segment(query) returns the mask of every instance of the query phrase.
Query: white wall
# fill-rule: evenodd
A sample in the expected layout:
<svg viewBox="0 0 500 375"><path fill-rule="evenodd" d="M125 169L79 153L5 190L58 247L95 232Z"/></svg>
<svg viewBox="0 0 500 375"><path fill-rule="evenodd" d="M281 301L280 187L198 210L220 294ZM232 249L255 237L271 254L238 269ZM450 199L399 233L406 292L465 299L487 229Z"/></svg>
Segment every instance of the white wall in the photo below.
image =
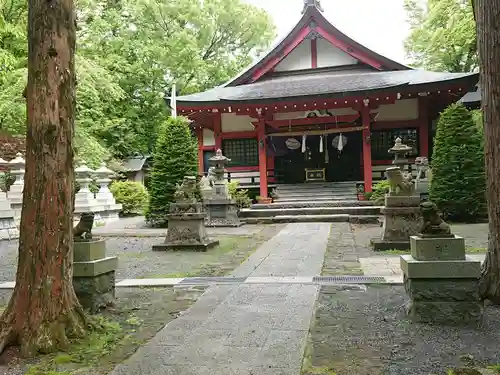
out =
<svg viewBox="0 0 500 375"><path fill-rule="evenodd" d="M225 113L221 115L221 131L225 132L254 131L255 130L252 123L255 119L249 116L243 115L237 115L234 113Z"/></svg>
<svg viewBox="0 0 500 375"><path fill-rule="evenodd" d="M275 67L274 71L289 71L305 69L310 69L312 64L311 51L311 41L307 39L304 40L288 55Z"/></svg>
<svg viewBox="0 0 500 375"><path fill-rule="evenodd" d="M407 120L411 120L418 119L419 115L418 110L418 99L405 99L403 100L398 100L393 104L382 105L377 109L372 111L372 113L379 113L375 121L390 121Z"/></svg>
<svg viewBox="0 0 500 375"><path fill-rule="evenodd" d="M215 138L214 133L212 130L203 128L203 146L214 146L215 144Z"/></svg>
<svg viewBox="0 0 500 375"><path fill-rule="evenodd" d="M358 60L354 58L340 49L332 45L331 43L324 39L319 38L317 41L317 64L318 68L329 67L334 67L348 65L353 65L358 63Z"/></svg>

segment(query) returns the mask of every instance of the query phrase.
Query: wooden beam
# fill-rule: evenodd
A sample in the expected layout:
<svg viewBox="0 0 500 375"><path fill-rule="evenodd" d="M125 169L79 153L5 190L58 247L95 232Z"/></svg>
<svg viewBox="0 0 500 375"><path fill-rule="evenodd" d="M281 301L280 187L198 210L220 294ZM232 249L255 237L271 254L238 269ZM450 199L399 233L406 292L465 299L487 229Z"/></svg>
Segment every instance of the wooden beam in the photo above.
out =
<svg viewBox="0 0 500 375"><path fill-rule="evenodd" d="M323 130L317 130L289 132L269 133L265 135L268 137L290 137L306 135L323 135L330 134L345 133L358 131L362 131L368 127L358 126L356 127L348 127L331 129Z"/></svg>
<svg viewBox="0 0 500 375"><path fill-rule="evenodd" d="M347 123L351 123L355 121L359 118L359 114L354 114L352 115L326 116L322 117L298 118L294 119L280 120L265 120L266 124L274 128L279 127L293 126L308 125L322 125L326 124ZM257 125L260 121L253 121L253 124Z"/></svg>

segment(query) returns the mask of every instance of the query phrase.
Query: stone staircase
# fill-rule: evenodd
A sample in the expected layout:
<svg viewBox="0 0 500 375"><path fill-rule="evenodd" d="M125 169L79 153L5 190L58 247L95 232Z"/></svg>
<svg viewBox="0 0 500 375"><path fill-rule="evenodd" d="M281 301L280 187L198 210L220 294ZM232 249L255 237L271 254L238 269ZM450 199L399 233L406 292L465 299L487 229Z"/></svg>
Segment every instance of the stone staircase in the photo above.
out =
<svg viewBox="0 0 500 375"><path fill-rule="evenodd" d="M284 223L299 222L342 222L365 223L378 223L381 206L375 206L371 201L357 201L356 182L324 182L320 183L308 183L292 185L278 185L276 189L277 196L272 204L256 204L248 209L241 210L240 218L248 224Z"/></svg>

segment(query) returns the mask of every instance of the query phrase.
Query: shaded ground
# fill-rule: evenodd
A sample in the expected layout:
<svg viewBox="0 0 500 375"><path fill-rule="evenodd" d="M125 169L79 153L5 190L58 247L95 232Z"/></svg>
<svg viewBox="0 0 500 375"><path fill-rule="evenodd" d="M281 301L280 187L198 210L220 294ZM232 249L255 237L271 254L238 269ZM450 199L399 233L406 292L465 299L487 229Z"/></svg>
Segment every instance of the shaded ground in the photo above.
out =
<svg viewBox="0 0 500 375"><path fill-rule="evenodd" d="M37 358L37 363L16 359L17 351L12 348L0 357L0 375L19 375L23 374L36 375L67 375L71 374L86 375L105 375L116 365L131 355L139 346L155 336L158 331L194 303L197 298L202 294L205 288L197 287L146 289L139 288L129 289L117 289L117 298L115 307L107 309L97 316L102 319L107 333L97 333L93 334L79 345L75 344L71 352ZM5 302L10 295L3 292L0 301ZM8 365L8 361L15 364ZM49 371L59 371L53 373Z"/></svg>
<svg viewBox="0 0 500 375"><path fill-rule="evenodd" d="M107 255L112 256L118 256L119 262L116 279L184 277L200 275L209 276L219 276L228 274L237 267L254 251L263 243L272 237L282 229L285 225L271 225L252 228L246 231L241 228L236 228L237 233L248 233L238 236L231 235L217 236L222 244L218 247L205 252L152 252L153 245L164 241L164 237L112 237L106 239ZM18 241L1 241L0 246L0 281L14 281L17 263ZM232 228L224 228L227 233L231 233Z"/></svg>
<svg viewBox="0 0 500 375"><path fill-rule="evenodd" d="M312 322L303 370L303 374L346 375L412 375L447 374L448 369L475 366L485 367L489 365L500 363L500 312L498 308L486 307L483 325L479 329L413 324L406 319L405 312L406 295L403 287L379 286L357 287L322 287L316 306L315 315Z"/></svg>

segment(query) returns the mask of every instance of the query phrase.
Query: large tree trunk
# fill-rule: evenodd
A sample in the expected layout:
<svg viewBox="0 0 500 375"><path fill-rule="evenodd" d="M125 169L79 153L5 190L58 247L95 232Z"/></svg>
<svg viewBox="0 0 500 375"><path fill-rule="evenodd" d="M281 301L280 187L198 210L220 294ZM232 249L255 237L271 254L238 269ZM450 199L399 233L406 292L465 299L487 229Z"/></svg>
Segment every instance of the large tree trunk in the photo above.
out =
<svg viewBox="0 0 500 375"><path fill-rule="evenodd" d="M1 319L0 352L9 344L21 345L21 354L27 356L62 349L68 345L68 337L84 335L86 328L85 316L75 294L72 283L72 253L73 249L72 224L74 175L73 170L73 146L75 103L75 75L74 64L75 42L75 21L73 0L29 0L28 37L29 41L27 101L28 125L26 143L26 170L20 233L19 256L15 290L8 306Z"/></svg>
<svg viewBox="0 0 500 375"><path fill-rule="evenodd" d="M489 236L487 257L483 266L481 284L481 293L484 299L487 299L496 304L500 304L500 146L500 18L500 0L474 0L477 27L478 47L480 59L481 89L485 139L485 154L489 226Z"/></svg>

